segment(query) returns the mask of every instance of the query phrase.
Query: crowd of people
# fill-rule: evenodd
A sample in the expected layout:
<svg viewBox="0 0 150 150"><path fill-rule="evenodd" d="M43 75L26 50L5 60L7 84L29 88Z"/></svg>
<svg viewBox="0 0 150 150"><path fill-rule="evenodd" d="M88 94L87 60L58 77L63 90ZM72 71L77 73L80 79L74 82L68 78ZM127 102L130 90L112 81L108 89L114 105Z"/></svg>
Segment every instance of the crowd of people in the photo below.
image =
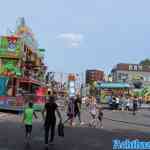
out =
<svg viewBox="0 0 150 150"><path fill-rule="evenodd" d="M120 110L125 111L123 110L129 111L129 110L133 111L133 115L137 114L135 113L138 108L140 108L143 102L142 103L142 99L141 97L133 96L118 96L120 97L116 96L109 96L108 98L108 102L111 109L114 110Z"/></svg>
<svg viewBox="0 0 150 150"><path fill-rule="evenodd" d="M45 146L48 147L48 144L53 142L55 134L56 122L56 117L55 113L57 113L59 120L59 124L64 124L62 125L69 123L70 126L75 126L75 119L78 118L80 125L84 125L85 124L83 121L82 114L84 110L85 109L81 109L84 107L88 113L90 118L88 123L86 124L90 127L98 127L103 128L103 121L102 123L103 117L103 109L101 104L97 103L96 97L92 96L84 97L84 98L79 95L74 96L72 97L68 97L66 101L65 102L66 109L63 110L66 112L66 121L63 117L63 120L62 117L56 101L57 94L54 92L50 92L49 90L48 94L44 108L42 111L42 115L43 121L44 126L45 136L43 137L45 142ZM142 102L142 100L135 96L134 97L124 96L116 97L118 96L110 96L109 95L108 100L109 105L112 110L120 110L124 111L124 110L128 111L131 109L134 115L136 114L136 110L141 106ZM33 116L37 119L39 118L38 117L34 111L33 105L32 98L27 98L28 104L28 106L24 108L23 122L25 125L25 135L27 142L29 142L31 138L32 128ZM50 137L50 141L49 138L49 131L51 131Z"/></svg>
<svg viewBox="0 0 150 150"><path fill-rule="evenodd" d="M101 104L97 103L96 97L92 96L84 97L79 96L81 95L77 95L72 97L68 97L65 102L66 109L63 110L66 112L66 119L62 120L62 117L57 104L56 101L57 94L55 92L49 91L48 94L44 108L42 111L42 116L44 123L45 136L44 137L46 147L48 144L48 142L52 143L54 139L55 134L56 120L55 112L56 112L58 116L60 121L63 125L69 123L70 126L75 126L75 119L77 118L79 121L80 125L84 125L83 119L81 114L83 113L84 109L81 108L84 107L88 113L90 118L88 123L87 123L89 127L98 127L103 128L102 119L103 121L103 109ZM111 109L114 110L120 110L124 111L125 110L127 111L132 110L134 116L135 114L136 116L136 112L139 107L141 107L142 103L142 99L135 96L134 97L124 96L109 96L108 99L108 103ZM27 98L26 101L28 101L28 107L25 107L24 111L23 120L23 121L25 125L25 136L28 142L31 137L33 116L37 119L38 117L34 111L33 106L32 98ZM49 131L51 131L50 137L50 141L48 140L49 138Z"/></svg>
<svg viewBox="0 0 150 150"><path fill-rule="evenodd" d="M81 115L82 111L81 107L82 109L82 104L85 103L84 104L86 107L87 111L91 117L91 122L89 122L89 126L93 127L97 126L95 122L97 121L97 118L100 125L102 129L102 109L96 102L96 98L92 96L87 97L84 102L83 102L83 99L78 95L74 97L70 97L68 100L67 109L67 115L68 117L66 121L65 122L65 123L69 121L70 121L70 125L73 126L74 126L74 120L75 120L77 116L78 118L78 119L81 125L85 124L84 123L82 120Z"/></svg>
<svg viewBox="0 0 150 150"><path fill-rule="evenodd" d="M56 97L57 97L55 92L49 92L47 98L46 97L46 102L43 110L42 111L42 115L44 127L45 134L44 136L45 146L48 147L48 144L53 142L55 134L56 122L56 116L55 114L56 112L59 119L59 122L64 125L65 124L69 122L70 126L74 126L75 124L74 122L77 117L81 125L84 125L84 121L83 123L81 115L83 109L82 108L82 98L78 95L73 97L69 97L68 99L67 106L66 114L67 118L66 120L62 120L62 116L58 108L58 106L56 102ZM88 125L90 126L88 127L95 127L99 124L102 129L103 125L102 127L102 122L103 114L102 109L96 102L96 98L92 96L91 96L86 99L85 104L87 111L88 111L91 118ZM23 122L25 126L25 137L28 144L31 138L32 128L33 117L37 118L38 120L38 116L35 112L33 106L32 97L31 100L28 96L28 105L29 106L25 107L23 115ZM50 139L49 136L49 130L50 132Z"/></svg>

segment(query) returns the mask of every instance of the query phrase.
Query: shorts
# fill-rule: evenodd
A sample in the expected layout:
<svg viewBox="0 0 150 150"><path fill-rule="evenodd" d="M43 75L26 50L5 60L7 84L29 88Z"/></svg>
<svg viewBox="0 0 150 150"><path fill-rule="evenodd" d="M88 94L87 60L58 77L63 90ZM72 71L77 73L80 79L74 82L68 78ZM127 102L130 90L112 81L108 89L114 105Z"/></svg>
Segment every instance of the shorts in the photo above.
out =
<svg viewBox="0 0 150 150"><path fill-rule="evenodd" d="M32 125L25 125L26 133L31 133L32 131Z"/></svg>

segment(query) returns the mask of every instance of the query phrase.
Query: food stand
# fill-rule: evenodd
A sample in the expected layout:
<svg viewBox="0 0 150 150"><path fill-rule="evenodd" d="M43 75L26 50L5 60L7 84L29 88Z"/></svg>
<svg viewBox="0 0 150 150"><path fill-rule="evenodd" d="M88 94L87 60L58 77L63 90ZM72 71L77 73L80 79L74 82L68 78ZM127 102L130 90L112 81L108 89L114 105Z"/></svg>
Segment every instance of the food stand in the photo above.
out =
<svg viewBox="0 0 150 150"><path fill-rule="evenodd" d="M110 82L106 82L104 83L97 83L96 87L98 91L98 93L100 96L100 98L101 102L106 103L108 102L108 96L114 95L117 96L128 95L130 90L130 85L126 83L120 83Z"/></svg>

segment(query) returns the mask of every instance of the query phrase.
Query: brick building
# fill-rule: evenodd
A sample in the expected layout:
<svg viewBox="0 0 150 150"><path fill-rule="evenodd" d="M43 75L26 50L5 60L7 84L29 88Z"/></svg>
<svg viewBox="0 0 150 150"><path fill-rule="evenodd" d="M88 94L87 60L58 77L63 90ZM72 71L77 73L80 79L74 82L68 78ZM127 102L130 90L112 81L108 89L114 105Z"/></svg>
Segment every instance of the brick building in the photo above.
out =
<svg viewBox="0 0 150 150"><path fill-rule="evenodd" d="M93 81L103 81L104 79L104 72L100 70L87 70L86 73L86 84L87 84Z"/></svg>

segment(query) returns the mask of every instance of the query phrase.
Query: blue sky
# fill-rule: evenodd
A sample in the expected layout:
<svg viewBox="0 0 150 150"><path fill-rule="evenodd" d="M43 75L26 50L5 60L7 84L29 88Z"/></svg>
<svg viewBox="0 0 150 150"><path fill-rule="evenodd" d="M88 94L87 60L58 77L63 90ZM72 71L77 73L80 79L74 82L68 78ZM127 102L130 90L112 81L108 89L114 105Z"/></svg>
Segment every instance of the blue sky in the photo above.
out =
<svg viewBox="0 0 150 150"><path fill-rule="evenodd" d="M1 17L0 26L0 34L5 34L9 27L12 31L15 27L17 17L25 17L27 23L32 29L35 34L37 41L38 39L39 46L46 49L46 56L45 60L50 70L54 70L60 72L82 72L88 69L101 69L108 73L115 64L120 62L131 63L136 63L145 58L150 58L150 8L149 10L150 0L27 0L23 1L19 0L1 0L0 19Z"/></svg>

